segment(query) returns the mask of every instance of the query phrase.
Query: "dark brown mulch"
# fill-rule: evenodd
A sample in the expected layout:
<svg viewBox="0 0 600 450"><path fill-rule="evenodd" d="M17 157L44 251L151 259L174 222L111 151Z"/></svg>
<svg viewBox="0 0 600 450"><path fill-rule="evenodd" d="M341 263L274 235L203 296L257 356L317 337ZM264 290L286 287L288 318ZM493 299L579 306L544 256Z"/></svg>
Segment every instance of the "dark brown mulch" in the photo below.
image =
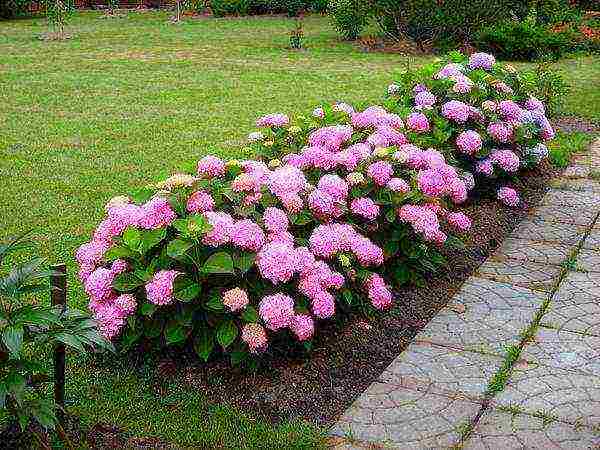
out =
<svg viewBox="0 0 600 450"><path fill-rule="evenodd" d="M265 369L252 374L233 369L224 361L203 365L178 364L177 372L192 388L202 390L216 403L226 402L249 414L257 414L273 422L297 418L301 418L320 425L331 423L405 349L415 335L452 297L469 276L527 214L527 209L539 202L545 192L549 179L556 174L548 165L526 175L515 185L522 193L524 207L520 209L505 208L489 196L464 206L475 222L464 249L447 254L448 263L445 269L430 277L423 287L403 292L394 310L381 318L368 321L356 319L342 326L330 325L320 330L313 353L309 358L275 357L268 361ZM173 364L165 362L157 372L157 378L172 379Z"/></svg>

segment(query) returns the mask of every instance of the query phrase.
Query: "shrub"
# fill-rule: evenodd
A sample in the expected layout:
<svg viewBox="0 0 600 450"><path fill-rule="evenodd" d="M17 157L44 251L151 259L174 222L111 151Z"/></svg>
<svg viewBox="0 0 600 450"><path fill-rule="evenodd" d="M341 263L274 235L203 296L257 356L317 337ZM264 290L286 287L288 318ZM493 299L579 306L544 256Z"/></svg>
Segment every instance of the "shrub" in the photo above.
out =
<svg viewBox="0 0 600 450"><path fill-rule="evenodd" d="M30 5L34 2L31 0L0 0L0 18L5 19L12 19L28 12Z"/></svg>
<svg viewBox="0 0 600 450"><path fill-rule="evenodd" d="M210 6L212 13L216 17L222 17L230 15L247 15L250 10L250 0L210 0Z"/></svg>
<svg viewBox="0 0 600 450"><path fill-rule="evenodd" d="M309 9L315 12L320 13L326 13L329 7L329 0L310 0L309 3Z"/></svg>
<svg viewBox="0 0 600 450"><path fill-rule="evenodd" d="M354 40L358 38L363 29L367 26L369 18L369 11L365 1L357 0L331 0L329 8L329 13L334 26L343 39L348 40Z"/></svg>
<svg viewBox="0 0 600 450"><path fill-rule="evenodd" d="M202 157L191 173L181 173L128 197L116 197L107 204L107 216L96 229L92 241L80 247L76 255L90 306L106 338L118 339L126 349L142 339L156 346L192 346L204 361L219 347L236 362L272 347L308 346L321 321L356 311L364 315L389 308L396 297L395 289L421 280L444 263L440 247L461 245L459 235L468 231L472 221L458 209L478 179L483 184L516 176L521 167L532 167L546 156L543 142L554 135L539 101L529 96L517 73L496 64L491 55L477 54L469 59L454 53L452 64L436 63L403 75L389 90L386 107L372 106L360 111L345 103L319 107L310 115L293 120L281 113L261 117L248 139L253 150L264 157L264 161L223 161L213 156ZM497 196L507 204L518 205L518 192L503 185Z"/></svg>
<svg viewBox="0 0 600 450"><path fill-rule="evenodd" d="M493 23L513 16L524 17L526 10L522 1L516 0L446 0L442 2L435 0L374 0L372 9L375 19L386 35L394 37L409 37L416 41L446 39L451 38L459 42L468 41L472 33L484 25Z"/></svg>
<svg viewBox="0 0 600 450"><path fill-rule="evenodd" d="M544 25L539 25L529 22L505 22L500 24L487 27L483 29L475 35L474 41L476 45L484 50L495 52L498 56L504 59L522 60L529 61L544 58L557 59L570 51L572 47L573 35L569 31L561 32L553 32Z"/></svg>
<svg viewBox="0 0 600 450"><path fill-rule="evenodd" d="M95 323L87 314L68 308L63 311L60 307L43 306L36 296L41 293L47 294L49 290L48 280L52 272L44 268L44 260L40 258L30 258L10 268L8 273L0 273L0 370L0 411L3 415L7 413L23 432L33 420L43 427L53 429L56 421L55 412L56 405L40 386L42 381L49 381L48 373L43 351L56 344L61 343L77 351L85 351L86 347L111 348L111 344L99 335ZM0 264L4 263L7 256L30 245L24 235L5 244L0 244Z"/></svg>

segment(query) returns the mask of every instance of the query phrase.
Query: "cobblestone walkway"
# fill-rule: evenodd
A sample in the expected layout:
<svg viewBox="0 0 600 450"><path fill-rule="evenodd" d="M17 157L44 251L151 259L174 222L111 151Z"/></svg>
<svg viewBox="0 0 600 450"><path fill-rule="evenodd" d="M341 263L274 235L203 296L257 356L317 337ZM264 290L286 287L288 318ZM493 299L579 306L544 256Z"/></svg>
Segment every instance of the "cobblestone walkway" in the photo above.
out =
<svg viewBox="0 0 600 450"><path fill-rule="evenodd" d="M340 418L331 431L333 446L337 449L385 448L412 449L600 449L600 218L600 183L593 168L600 168L600 140L596 140L588 155L577 157L560 179L555 180L542 202L465 284L452 301L416 337L414 341L354 403Z"/></svg>

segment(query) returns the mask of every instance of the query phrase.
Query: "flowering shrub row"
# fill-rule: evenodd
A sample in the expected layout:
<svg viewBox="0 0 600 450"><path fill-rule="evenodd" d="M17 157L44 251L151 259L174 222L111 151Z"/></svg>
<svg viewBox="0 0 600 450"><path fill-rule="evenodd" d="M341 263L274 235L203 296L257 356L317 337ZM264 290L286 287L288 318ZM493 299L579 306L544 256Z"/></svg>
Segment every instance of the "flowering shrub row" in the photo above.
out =
<svg viewBox="0 0 600 450"><path fill-rule="evenodd" d="M461 242L455 235L469 231L471 220L456 208L466 200L477 179L514 174L521 167L535 164L545 155L541 141L553 135L540 103L528 97L522 104L517 74L497 66L490 55L474 55L468 61L456 53L453 64L436 63L416 73L406 73L391 89L385 104L358 111L346 103L317 108L312 115L292 120L282 113L261 117L248 140L268 161L225 161L210 155L199 160L195 172L176 175L133 196L113 198L106 206L107 213L91 240L77 251L81 279L90 298L89 305L104 335L129 347L143 338L159 345L191 345L205 361L217 347L231 355L234 362L264 351L275 342L300 343L309 348L317 322L354 309L365 313L388 308L396 301L395 288L442 264L439 247ZM504 186L497 196L507 204L518 204L517 192Z"/></svg>

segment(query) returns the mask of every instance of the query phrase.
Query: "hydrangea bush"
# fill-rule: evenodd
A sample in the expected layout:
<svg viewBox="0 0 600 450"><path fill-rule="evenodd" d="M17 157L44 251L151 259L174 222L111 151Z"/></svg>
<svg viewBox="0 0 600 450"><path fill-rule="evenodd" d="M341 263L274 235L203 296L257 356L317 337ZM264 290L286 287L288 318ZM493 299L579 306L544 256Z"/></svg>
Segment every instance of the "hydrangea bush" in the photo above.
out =
<svg viewBox="0 0 600 450"><path fill-rule="evenodd" d="M262 160L224 161L212 155L202 158L191 173L180 173L130 196L113 198L106 206L106 217L97 228L91 241L78 249L76 256L89 304L103 334L128 348L142 339L158 346L190 344L204 361L218 349L230 354L234 363L265 351L276 344L309 346L320 322L355 310L368 314L390 308L398 299L397 288L442 265L441 246L460 245L459 235L471 229L471 219L459 209L478 180L511 174L542 159L544 151L536 150L552 133L540 103L519 91L517 74L498 67L490 55L473 55L470 60L455 54L453 63L431 65L415 73L406 73L391 88L383 106L373 106L358 110L344 103L316 108L310 115L294 118L277 112L257 119L258 131L249 134L249 144ZM518 205L518 193L506 185L496 194L505 204Z"/></svg>

